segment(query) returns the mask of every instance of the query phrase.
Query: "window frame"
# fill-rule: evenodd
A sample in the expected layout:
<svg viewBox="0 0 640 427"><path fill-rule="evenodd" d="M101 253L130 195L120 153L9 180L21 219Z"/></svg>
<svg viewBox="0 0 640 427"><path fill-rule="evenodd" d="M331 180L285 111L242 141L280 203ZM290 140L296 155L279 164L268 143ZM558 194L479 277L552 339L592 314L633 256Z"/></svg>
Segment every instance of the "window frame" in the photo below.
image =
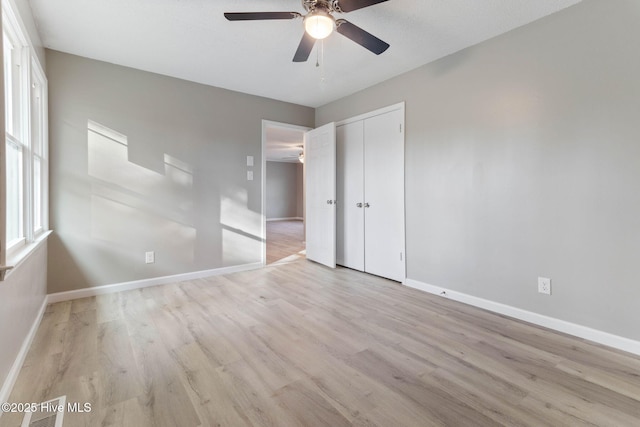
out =
<svg viewBox="0 0 640 427"><path fill-rule="evenodd" d="M47 108L48 104L48 89L46 76L36 57L32 55L31 60L31 78L29 86L30 112L29 117L30 117L31 161L31 177L32 181L31 188L32 194L30 198L32 205L30 209L32 217L29 225L31 234L31 240L34 240L43 233L48 230L48 124L47 120L48 116L48 112ZM39 218L40 226L36 227L37 222L35 208L36 204L35 199L36 194L35 189L35 161L37 157L40 161L40 207ZM33 93L34 89L39 91L40 99L40 105L38 106L37 123L33 120L34 116ZM33 132L34 126L39 126L39 132ZM33 141L36 137L40 139L39 141Z"/></svg>
<svg viewBox="0 0 640 427"><path fill-rule="evenodd" d="M5 123L5 142L2 148L6 162L9 149L18 148L21 153L21 191L18 197L21 215L18 237L8 241L8 226L10 205L14 201L7 199L10 182L7 164L0 184L6 186L0 198L1 219L0 242L0 267L9 262L13 264L19 262L31 249L32 245L47 233L48 229L48 90L47 79L14 2L10 0L2 0L3 72L9 70L9 76L4 76L3 83L11 85L5 91L5 118L12 123ZM12 48L11 56L6 56L3 49L8 46ZM40 164L38 182L36 182L36 163ZM11 64L8 68L5 63L7 58L11 58ZM39 201L34 200L39 194Z"/></svg>
<svg viewBox="0 0 640 427"><path fill-rule="evenodd" d="M11 240L9 235L5 236L7 240L5 246L7 249L7 254L11 254L15 249L21 247L26 243L27 237L25 231L25 159L24 147L20 142L15 140L11 135L7 134L5 144L5 157L7 157L6 152L10 149L9 146L13 146L19 152L20 158L20 170L18 175L20 179L19 216L19 236ZM5 209L7 213L7 219L6 221L8 229L8 216L9 218L8 200L5 200ZM8 187L8 182L9 176L7 176L7 189ZM7 191L7 197L9 192Z"/></svg>

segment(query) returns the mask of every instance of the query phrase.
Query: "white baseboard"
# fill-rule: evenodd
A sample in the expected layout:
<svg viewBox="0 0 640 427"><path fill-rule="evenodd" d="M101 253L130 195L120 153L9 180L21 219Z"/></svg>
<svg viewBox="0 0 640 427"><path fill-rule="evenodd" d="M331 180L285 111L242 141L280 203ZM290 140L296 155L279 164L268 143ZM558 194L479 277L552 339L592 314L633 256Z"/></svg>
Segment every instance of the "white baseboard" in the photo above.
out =
<svg viewBox="0 0 640 427"><path fill-rule="evenodd" d="M257 263L244 264L240 265L187 273L153 278L95 287L49 294L47 299L47 303L53 303L82 298L113 293L130 290L196 279L263 268L263 262Z"/></svg>
<svg viewBox="0 0 640 427"><path fill-rule="evenodd" d="M13 364L0 390L0 402L8 402L11 392L20 372L34 338L36 334L42 319L48 303L48 298L45 297L28 333L25 337L19 352L15 359Z"/></svg>
<svg viewBox="0 0 640 427"><path fill-rule="evenodd" d="M284 221L297 220L301 221L304 219L301 217L285 217L281 218L267 218L266 220L267 222L278 221Z"/></svg>
<svg viewBox="0 0 640 427"><path fill-rule="evenodd" d="M404 282L406 286L481 308L561 332L588 340L614 348L638 355L640 355L640 342L634 340L558 319L488 300L451 290L427 284L422 282L407 278Z"/></svg>

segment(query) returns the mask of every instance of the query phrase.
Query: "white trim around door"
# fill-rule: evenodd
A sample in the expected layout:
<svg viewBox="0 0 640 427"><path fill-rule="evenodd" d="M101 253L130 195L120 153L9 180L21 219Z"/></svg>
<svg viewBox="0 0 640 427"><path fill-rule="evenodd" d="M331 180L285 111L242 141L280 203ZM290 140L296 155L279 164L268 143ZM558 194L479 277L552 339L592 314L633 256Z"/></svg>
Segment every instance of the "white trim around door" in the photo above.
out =
<svg viewBox="0 0 640 427"><path fill-rule="evenodd" d="M262 220L261 231L262 248L261 259L262 265L266 265L266 246L267 242L266 229L266 224L267 220L266 215L266 161L267 129L271 127L281 128L294 130L298 130L302 132L306 132L312 129L308 127L273 121L262 119L262 133L261 156L261 216Z"/></svg>

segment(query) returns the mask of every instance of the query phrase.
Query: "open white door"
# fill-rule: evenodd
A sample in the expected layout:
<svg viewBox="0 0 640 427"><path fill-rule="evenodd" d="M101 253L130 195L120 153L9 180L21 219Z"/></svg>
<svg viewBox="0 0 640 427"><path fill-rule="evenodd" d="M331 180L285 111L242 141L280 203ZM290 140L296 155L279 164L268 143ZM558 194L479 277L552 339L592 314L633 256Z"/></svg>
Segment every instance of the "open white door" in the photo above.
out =
<svg viewBox="0 0 640 427"><path fill-rule="evenodd" d="M304 143L305 163L306 195L306 255L307 259L335 268L336 264L336 212L335 208L336 198L336 140L335 123L331 123L305 133Z"/></svg>

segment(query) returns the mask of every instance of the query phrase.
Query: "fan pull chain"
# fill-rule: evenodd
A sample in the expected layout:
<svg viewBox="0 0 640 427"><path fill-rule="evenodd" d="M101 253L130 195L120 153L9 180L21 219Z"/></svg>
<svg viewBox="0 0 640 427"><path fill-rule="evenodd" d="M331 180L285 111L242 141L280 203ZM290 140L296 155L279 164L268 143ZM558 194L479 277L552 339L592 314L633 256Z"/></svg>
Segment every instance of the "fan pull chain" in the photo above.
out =
<svg viewBox="0 0 640 427"><path fill-rule="evenodd" d="M317 56L316 67L320 67L320 79L321 83L324 83L325 81L324 47L324 40L320 40L320 45L318 49L316 49Z"/></svg>

